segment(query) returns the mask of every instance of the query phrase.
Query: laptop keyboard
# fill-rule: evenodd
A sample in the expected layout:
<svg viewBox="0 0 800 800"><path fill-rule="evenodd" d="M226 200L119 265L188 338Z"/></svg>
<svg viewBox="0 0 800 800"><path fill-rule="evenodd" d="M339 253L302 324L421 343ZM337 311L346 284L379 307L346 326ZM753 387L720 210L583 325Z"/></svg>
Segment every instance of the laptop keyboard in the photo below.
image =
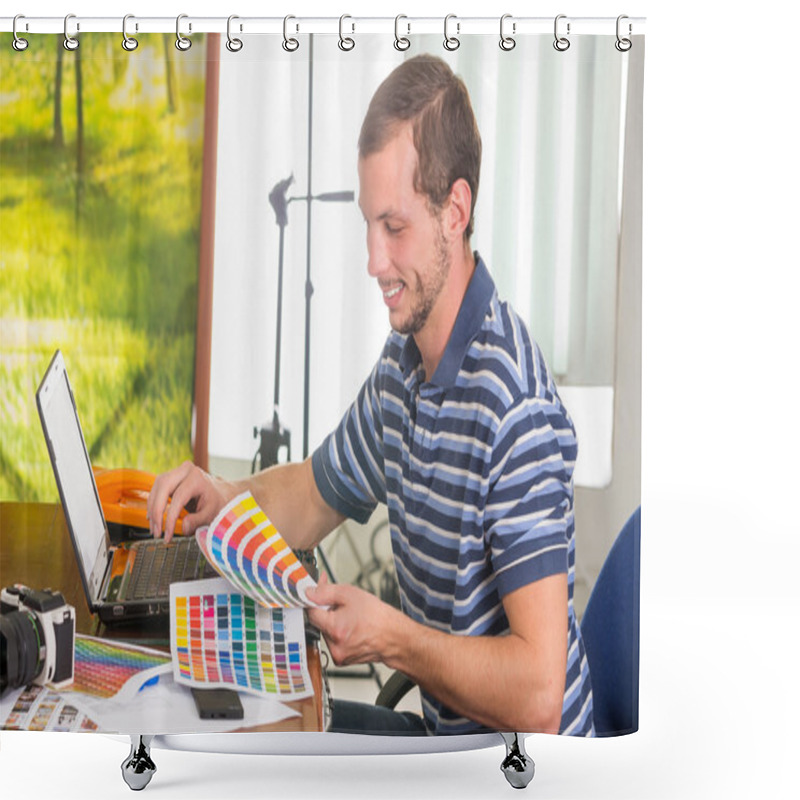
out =
<svg viewBox="0 0 800 800"><path fill-rule="evenodd" d="M127 600L140 600L150 598L164 598L169 596L169 585L175 582L216 575L213 568L207 563L195 539L174 540L167 544L162 541L143 542L134 546L135 560L126 596Z"/></svg>

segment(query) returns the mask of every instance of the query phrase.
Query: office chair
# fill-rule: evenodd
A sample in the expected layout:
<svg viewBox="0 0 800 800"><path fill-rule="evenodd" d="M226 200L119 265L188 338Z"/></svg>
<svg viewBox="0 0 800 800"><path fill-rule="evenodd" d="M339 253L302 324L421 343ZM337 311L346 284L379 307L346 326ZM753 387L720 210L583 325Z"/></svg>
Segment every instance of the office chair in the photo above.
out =
<svg viewBox="0 0 800 800"><path fill-rule="evenodd" d="M595 732L600 737L631 733L638 730L639 646L639 582L641 508L638 507L624 525L607 556L591 594L581 624L581 631L589 664L592 684Z"/></svg>

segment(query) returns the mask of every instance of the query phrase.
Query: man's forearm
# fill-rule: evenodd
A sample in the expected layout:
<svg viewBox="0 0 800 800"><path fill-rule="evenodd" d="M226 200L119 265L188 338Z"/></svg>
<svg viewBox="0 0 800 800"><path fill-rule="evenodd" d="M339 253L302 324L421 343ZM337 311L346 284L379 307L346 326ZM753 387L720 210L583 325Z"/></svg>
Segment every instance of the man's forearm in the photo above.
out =
<svg viewBox="0 0 800 800"><path fill-rule="evenodd" d="M527 732L558 732L563 701L565 670L560 667L562 659L556 659L560 665L552 669L552 659L515 634L499 637L477 637L446 634L421 625L400 614L386 634L383 659L390 667L400 670L455 712L494 729Z"/></svg>
<svg viewBox="0 0 800 800"><path fill-rule="evenodd" d="M316 486L310 459L300 463L288 463L275 466L242 480L231 483L237 493L249 490L255 499L290 546L297 549L312 549L344 519L325 503Z"/></svg>

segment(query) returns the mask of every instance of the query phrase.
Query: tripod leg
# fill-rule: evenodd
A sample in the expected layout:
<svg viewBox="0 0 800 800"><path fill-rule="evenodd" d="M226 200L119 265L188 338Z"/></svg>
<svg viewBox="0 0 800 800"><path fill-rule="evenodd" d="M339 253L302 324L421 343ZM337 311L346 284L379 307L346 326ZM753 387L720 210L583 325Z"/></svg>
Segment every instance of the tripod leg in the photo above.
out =
<svg viewBox="0 0 800 800"><path fill-rule="evenodd" d="M524 747L524 739L516 733L501 733L505 743L507 755L501 765L501 769L510 785L515 788L522 789L526 787L534 777L535 767L533 760L527 754Z"/></svg>
<svg viewBox="0 0 800 800"><path fill-rule="evenodd" d="M156 771L156 766L150 756L150 745L153 735L131 735L131 750L129 756L121 765L123 779L132 790L137 791L144 789L149 783Z"/></svg>

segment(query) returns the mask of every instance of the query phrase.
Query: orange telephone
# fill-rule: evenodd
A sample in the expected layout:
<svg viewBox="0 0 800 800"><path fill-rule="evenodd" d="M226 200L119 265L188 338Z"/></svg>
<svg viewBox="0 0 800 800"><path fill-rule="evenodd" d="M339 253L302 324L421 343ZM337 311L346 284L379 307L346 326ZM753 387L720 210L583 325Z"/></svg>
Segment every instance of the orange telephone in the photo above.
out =
<svg viewBox="0 0 800 800"><path fill-rule="evenodd" d="M110 469L92 467L105 519L109 525L118 526L122 528L149 531L149 523L146 510L147 498L155 479L154 474L130 468ZM182 520L187 512L183 508L176 523L175 533L182 534Z"/></svg>

